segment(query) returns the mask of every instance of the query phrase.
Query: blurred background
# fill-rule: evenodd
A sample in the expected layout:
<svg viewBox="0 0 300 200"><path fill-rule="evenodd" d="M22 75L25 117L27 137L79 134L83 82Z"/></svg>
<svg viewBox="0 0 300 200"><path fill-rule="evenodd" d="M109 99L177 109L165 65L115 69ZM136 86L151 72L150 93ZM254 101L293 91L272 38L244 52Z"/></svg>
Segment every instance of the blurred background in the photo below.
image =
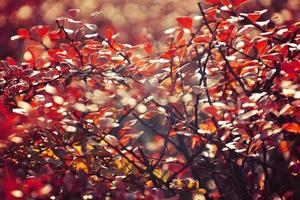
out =
<svg viewBox="0 0 300 200"><path fill-rule="evenodd" d="M157 41L161 40L165 37L164 30L176 25L176 17L181 16L194 16L198 14L197 0L0 0L0 60L10 56L17 58L16 50L22 45L22 41L10 41L10 36L15 35L18 28L29 28L36 25L43 25L47 24L55 27L55 21L58 16L67 16L66 11L72 8L76 8L80 9L79 19L85 21L90 21L90 15L94 12L101 11L101 14L95 19L95 23L100 26L100 32L109 27L116 32L120 33L119 38L120 41L132 44L140 43L145 41L147 37ZM244 9L248 11L253 11L259 9L268 9L267 17L276 17L275 23L280 25L289 24L298 20L300 16L300 0L249 0Z"/></svg>

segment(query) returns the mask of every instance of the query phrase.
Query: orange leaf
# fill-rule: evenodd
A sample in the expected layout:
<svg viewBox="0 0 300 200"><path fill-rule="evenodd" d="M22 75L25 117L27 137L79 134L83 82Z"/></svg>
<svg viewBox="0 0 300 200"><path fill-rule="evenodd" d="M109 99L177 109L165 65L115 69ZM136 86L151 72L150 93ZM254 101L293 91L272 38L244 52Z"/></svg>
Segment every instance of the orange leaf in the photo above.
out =
<svg viewBox="0 0 300 200"><path fill-rule="evenodd" d="M170 59L174 57L176 52L176 50L174 49L169 49L169 50L162 54L161 57L161 58Z"/></svg>
<svg viewBox="0 0 300 200"><path fill-rule="evenodd" d="M184 35L184 31L181 30L181 32L180 30L177 36L176 39L177 42L181 40L182 39Z"/></svg>
<svg viewBox="0 0 300 200"><path fill-rule="evenodd" d="M289 122L282 125L282 127L283 129L289 132L297 134L300 134L300 127L298 123L293 122Z"/></svg>
<svg viewBox="0 0 300 200"><path fill-rule="evenodd" d="M205 43L210 41L210 38L207 36L203 35L199 35L197 36L192 40L196 43Z"/></svg>
<svg viewBox="0 0 300 200"><path fill-rule="evenodd" d="M192 149L193 149L198 145L200 144L201 140L201 138L197 135L195 135L191 137L192 145Z"/></svg>
<svg viewBox="0 0 300 200"><path fill-rule="evenodd" d="M279 143L279 150L283 153L289 152L289 146L287 141L283 141Z"/></svg>
<svg viewBox="0 0 300 200"><path fill-rule="evenodd" d="M200 130L197 131L199 132L203 132L208 133L206 132L211 133L215 133L217 131L216 127L212 121L210 120L209 120L204 123L198 125L200 126L198 126Z"/></svg>
<svg viewBox="0 0 300 200"><path fill-rule="evenodd" d="M152 187L154 187L154 185L153 181L150 180L146 182L146 185L151 188Z"/></svg>
<svg viewBox="0 0 300 200"><path fill-rule="evenodd" d="M177 22L184 28L191 29L192 27L192 22L193 24L192 18L188 17L180 17L176 18Z"/></svg>
<svg viewBox="0 0 300 200"><path fill-rule="evenodd" d="M176 135L176 131L174 129L170 129L169 132L169 136L172 137Z"/></svg>

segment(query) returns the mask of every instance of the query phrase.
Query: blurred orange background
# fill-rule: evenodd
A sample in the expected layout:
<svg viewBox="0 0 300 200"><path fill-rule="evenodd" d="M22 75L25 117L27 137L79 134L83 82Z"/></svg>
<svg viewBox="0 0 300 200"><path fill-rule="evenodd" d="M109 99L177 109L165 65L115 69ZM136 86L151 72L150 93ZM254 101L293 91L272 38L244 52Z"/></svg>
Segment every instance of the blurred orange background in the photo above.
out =
<svg viewBox="0 0 300 200"><path fill-rule="evenodd" d="M107 27L111 28L116 32L120 33L118 40L128 43L134 44L142 42L148 39L158 41L165 38L164 30L176 25L176 17L181 16L194 16L198 14L197 0L59 0L0 0L0 31L1 35L0 40L0 58L3 59L9 56L18 58L18 50L23 41L10 41L10 37L15 34L18 28L29 28L36 25L51 25L55 28L55 21L58 16L67 16L67 10L74 8L80 9L79 19L85 21L90 21L90 16L93 12L100 11L101 13L96 19L95 23L100 27L99 31L103 33ZM244 5L243 9L249 12L260 9L268 9L268 13L266 17L273 17L276 23L280 25L289 24L298 20L300 16L299 12L300 4L300 0L250 0Z"/></svg>

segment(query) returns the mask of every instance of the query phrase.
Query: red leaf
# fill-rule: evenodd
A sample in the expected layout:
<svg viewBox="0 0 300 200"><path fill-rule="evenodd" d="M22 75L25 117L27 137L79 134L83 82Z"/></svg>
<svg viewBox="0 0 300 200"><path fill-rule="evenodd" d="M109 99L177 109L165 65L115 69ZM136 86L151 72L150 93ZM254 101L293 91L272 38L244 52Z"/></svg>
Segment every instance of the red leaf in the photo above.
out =
<svg viewBox="0 0 300 200"><path fill-rule="evenodd" d="M268 40L266 39L265 39L258 41L255 45L256 49L257 48L259 55L264 51L268 43Z"/></svg>
<svg viewBox="0 0 300 200"><path fill-rule="evenodd" d="M242 4L243 3L244 3L248 0L232 0L232 3L234 7L236 7Z"/></svg>
<svg viewBox="0 0 300 200"><path fill-rule="evenodd" d="M176 18L177 22L184 28L191 29L192 27L192 22L193 24L192 18L188 17L180 17Z"/></svg>
<svg viewBox="0 0 300 200"><path fill-rule="evenodd" d="M34 31L36 31L39 36L39 37L43 38L49 31L50 29L50 27L46 26L36 26L35 28L34 26Z"/></svg>
<svg viewBox="0 0 300 200"><path fill-rule="evenodd" d="M6 62L10 65L15 65L18 63L11 57L7 57L6 60Z"/></svg>
<svg viewBox="0 0 300 200"><path fill-rule="evenodd" d="M176 52L176 50L175 49L171 49L165 52L165 53L161 55L161 58L169 59L173 58Z"/></svg>
<svg viewBox="0 0 300 200"><path fill-rule="evenodd" d="M221 0L222 4L229 7L229 5L234 5L232 6L236 7L242 4L243 3L244 3L248 0Z"/></svg>
<svg viewBox="0 0 300 200"><path fill-rule="evenodd" d="M292 60L291 62L284 62L282 65L282 70L286 72L287 74L291 76L295 76L298 70L299 72L300 68L300 62L296 60Z"/></svg>
<svg viewBox="0 0 300 200"><path fill-rule="evenodd" d="M222 4L228 7L229 7L230 4L231 6L231 2L228 0L220 0Z"/></svg>
<svg viewBox="0 0 300 200"><path fill-rule="evenodd" d="M222 30L219 32L217 36L220 41L224 42L228 42L228 40L232 38L231 37L233 31L235 27L235 25L231 25L231 26L224 30Z"/></svg>
<svg viewBox="0 0 300 200"><path fill-rule="evenodd" d="M261 16L257 13L250 13L247 15L249 19L250 20L254 23L256 23L256 22L260 17Z"/></svg>
<svg viewBox="0 0 300 200"><path fill-rule="evenodd" d="M282 47L281 51L282 55L284 58L288 56L289 52L289 45L285 44L283 44Z"/></svg>
<svg viewBox="0 0 300 200"><path fill-rule="evenodd" d="M24 28L20 28L19 30L18 28L17 35L18 35L23 38L29 38L30 37L29 32L28 30Z"/></svg>
<svg viewBox="0 0 300 200"><path fill-rule="evenodd" d="M63 51L62 49L51 49L48 51L48 55L52 58L55 59L56 58L56 54L60 52L64 52Z"/></svg>
<svg viewBox="0 0 300 200"><path fill-rule="evenodd" d="M29 38L30 36L29 32L28 30L24 28L21 28L17 30L17 35L15 35L11 37L11 40L24 39Z"/></svg>
<svg viewBox="0 0 300 200"><path fill-rule="evenodd" d="M275 61L279 61L280 59L280 54L278 53L272 53L274 54L270 54L262 55L261 58L263 59Z"/></svg>
<svg viewBox="0 0 300 200"><path fill-rule="evenodd" d="M69 9L68 12L69 15L74 18L77 16L80 11L79 9Z"/></svg>
<svg viewBox="0 0 300 200"><path fill-rule="evenodd" d="M10 112L4 104L0 103L0 140L6 140L7 138L11 133L11 131L14 125L16 116L15 114Z"/></svg>
<svg viewBox="0 0 300 200"><path fill-rule="evenodd" d="M205 3L212 5L214 5L220 2L218 1L220 0L205 0Z"/></svg>
<svg viewBox="0 0 300 200"><path fill-rule="evenodd" d="M64 32L60 29L59 30L53 31L52 30L49 34L49 38L53 41L61 39L64 39L65 37L65 36Z"/></svg>
<svg viewBox="0 0 300 200"><path fill-rule="evenodd" d="M153 46L150 42L148 42L144 44L144 50L148 53L146 54L151 54Z"/></svg>
<svg viewBox="0 0 300 200"><path fill-rule="evenodd" d="M112 29L108 28L106 31L105 36L105 38L109 41L112 39L113 33Z"/></svg>
<svg viewBox="0 0 300 200"><path fill-rule="evenodd" d="M38 26L36 32L37 30L37 32L42 39L46 34L47 34L50 29L50 27L48 26Z"/></svg>
<svg viewBox="0 0 300 200"><path fill-rule="evenodd" d="M216 107L214 106L206 106L203 108L202 109L203 112L211 115L215 117L219 116L218 115L217 111L218 113L218 111Z"/></svg>

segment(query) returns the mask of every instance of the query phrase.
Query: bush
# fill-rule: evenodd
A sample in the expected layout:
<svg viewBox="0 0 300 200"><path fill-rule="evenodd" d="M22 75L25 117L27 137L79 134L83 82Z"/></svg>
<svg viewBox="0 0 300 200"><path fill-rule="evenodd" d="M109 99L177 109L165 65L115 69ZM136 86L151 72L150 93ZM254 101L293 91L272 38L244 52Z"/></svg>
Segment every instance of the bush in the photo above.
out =
<svg viewBox="0 0 300 200"><path fill-rule="evenodd" d="M69 10L70 17L59 17L56 21L57 26L54 30L49 26L36 26L29 29L19 29L13 40L22 39L27 41L20 64L10 57L0 63L1 72L0 111L1 166L0 195L7 199L196 199L299 199L300 167L299 159L300 151L300 129L299 40L300 23L277 27L271 20L260 20L266 10L246 13L241 10L246 0L206 0L202 3L198 3L200 15L193 18L185 16L177 17L178 26L164 31L168 36L163 47L149 41L138 45L131 45L118 42L117 33L107 28L105 35L98 34L98 25L77 20L78 9Z"/></svg>

